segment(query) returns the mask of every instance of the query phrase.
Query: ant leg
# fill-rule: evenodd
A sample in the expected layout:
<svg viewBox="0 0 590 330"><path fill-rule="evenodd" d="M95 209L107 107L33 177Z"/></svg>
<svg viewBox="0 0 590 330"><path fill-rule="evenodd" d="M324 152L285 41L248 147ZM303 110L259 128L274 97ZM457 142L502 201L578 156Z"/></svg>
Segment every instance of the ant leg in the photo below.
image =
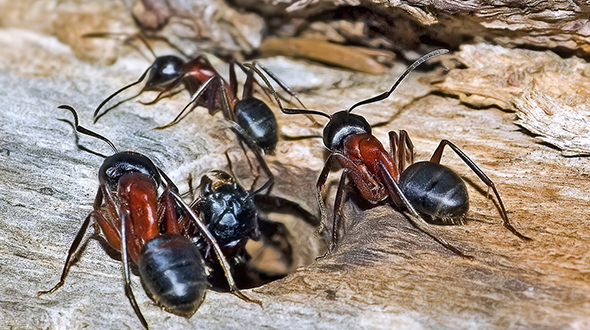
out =
<svg viewBox="0 0 590 330"><path fill-rule="evenodd" d="M255 195L253 198L254 203L259 214L262 213L283 213L292 215L302 220L306 223L314 227L319 226L319 219L301 206L301 205L287 199L276 196L262 195Z"/></svg>
<svg viewBox="0 0 590 330"><path fill-rule="evenodd" d="M146 47L155 59L157 57L155 53L147 41L145 36L142 32L134 33L128 33L106 32L95 32L93 33L89 33L82 35L82 38L107 38L111 37L119 38L123 37L123 43L130 46L138 51L140 50L136 45L132 45L130 41L134 39L140 40ZM152 39L157 39L156 37Z"/></svg>
<svg viewBox="0 0 590 330"><path fill-rule="evenodd" d="M178 217L176 211L173 198L171 197L169 188L165 188L163 192L158 201L159 206L157 211L159 216L159 220L158 223L159 225L163 223L165 228L164 232L168 233L181 234L181 232L178 221Z"/></svg>
<svg viewBox="0 0 590 330"><path fill-rule="evenodd" d="M254 75L254 71L249 69L246 73L246 80L244 84L243 89L242 99L247 98L249 98L253 96L253 91Z"/></svg>
<svg viewBox="0 0 590 330"><path fill-rule="evenodd" d="M171 195L191 218L193 221L192 223L196 224L204 238L205 238L213 249L222 267L231 292L244 301L259 304L262 308L262 302L258 300L254 300L248 297L239 290L231 274L231 268L224 255L220 247L204 223L199 217L175 191L171 191Z"/></svg>
<svg viewBox="0 0 590 330"><path fill-rule="evenodd" d="M180 47L172 42L167 38L163 36L154 35L147 38L161 41L165 43L176 51L184 57L188 59L190 56L183 51ZM149 45L147 45L147 41L143 43L149 48ZM154 54L154 57L157 57L153 51L152 50L152 54Z"/></svg>
<svg viewBox="0 0 590 330"><path fill-rule="evenodd" d="M273 72L257 61L255 61L251 64L251 68L261 77L264 77L261 71L255 67L258 67L268 75L274 81L287 93L291 96L294 97L302 108L306 108L302 101L298 97L297 93L291 90L291 88L285 83Z"/></svg>
<svg viewBox="0 0 590 330"><path fill-rule="evenodd" d="M330 254L335 250L339 237L338 231L341 225L341 220L343 216L342 211L342 206L343 198L347 176L348 170L344 169L341 175L334 204L333 222L332 231L332 236L331 241L326 252L322 255L315 258L318 260L325 257Z"/></svg>
<svg viewBox="0 0 590 330"><path fill-rule="evenodd" d="M256 72L259 77L263 79L268 88L265 88L257 82L258 85L262 87L262 88L268 96L270 90L273 95L277 103L283 112L285 112L279 99L280 96L278 95L266 77L257 67L257 66L270 76L272 80L276 82L285 92L296 99L301 107L305 109L306 107L298 97L298 95L290 89L290 87L281 80L275 74L257 61L255 61L251 64L245 64L240 66L245 73L245 66ZM313 113L305 113L306 117L316 126L323 126L315 120L311 115ZM292 104L294 104L290 101L286 101Z"/></svg>
<svg viewBox="0 0 590 330"><path fill-rule="evenodd" d="M253 174L258 177L260 173L259 172L259 167L257 170L255 174L254 171L254 167L249 156L248 157L247 151L244 145L245 144L240 138L239 140L239 144L241 149L242 149L244 156L246 159L250 169Z"/></svg>
<svg viewBox="0 0 590 330"><path fill-rule="evenodd" d="M316 110L300 109L284 108L280 99L274 88L272 86L269 81L265 76L261 74L259 70L251 64L243 64L243 65L255 71L263 80L273 95L277 104L283 113L288 114L296 114L315 115L319 115L329 119L331 119L331 116L323 112Z"/></svg>
<svg viewBox="0 0 590 330"><path fill-rule="evenodd" d="M390 153L390 157L392 158L394 166L398 166L398 173L400 173L401 175L402 169L398 151L399 138L398 134L394 131L390 131L389 133Z"/></svg>
<svg viewBox="0 0 590 330"><path fill-rule="evenodd" d="M122 244L121 252L122 260L124 271L125 293L136 314L140 320L144 328L148 329L148 325L147 322L142 314L138 304L137 303L132 290L130 276L130 270L127 246L127 232L128 228L127 217L128 216L126 212L118 212L121 220L121 229L120 227Z"/></svg>
<svg viewBox="0 0 590 330"><path fill-rule="evenodd" d="M150 66L140 77L138 80L121 88L109 96L99 104L99 105L95 110L94 115L93 113L94 123L96 123L99 112L102 107L113 98L120 93L142 82L150 70L151 70L152 66Z"/></svg>
<svg viewBox="0 0 590 330"><path fill-rule="evenodd" d="M502 200L492 180L458 147L453 143L445 139L441 141L439 145L433 154L430 161L436 163L440 163L440 162L444 148L447 145L453 150L488 187L492 189L497 199L500 209L500 214L503 220L504 227L506 228L516 236L523 240L530 240L532 239L519 233L510 223Z"/></svg>
<svg viewBox="0 0 590 330"><path fill-rule="evenodd" d="M385 165L379 161L379 168L385 184L389 192L391 197L396 196L410 212L412 216L410 222L413 226L429 236L442 245L459 256L469 259L473 259L473 257L466 255L460 250L441 238L436 236L427 229L429 225L419 214L410 203L405 196L394 179L388 171Z"/></svg>
<svg viewBox="0 0 590 330"><path fill-rule="evenodd" d="M249 194L251 195L255 195L267 189L269 194L274 182L274 176L263 157L262 156L258 147L254 146L252 142L248 140L246 132L236 123L232 122L233 126L232 129L239 139L245 143L254 154L259 164L262 169L267 175L268 179L261 187L254 191Z"/></svg>
<svg viewBox="0 0 590 330"><path fill-rule="evenodd" d="M320 223L317 230L315 232L316 235L320 234L324 230L326 226L327 221L326 208L322 196L325 190L327 178L331 170L334 154L331 154L327 159L320 175L316 184L316 197L318 204L320 212Z"/></svg>
<svg viewBox="0 0 590 330"><path fill-rule="evenodd" d="M94 211L88 215L83 223L70 247L62 272L59 282L55 286L48 290L38 291L36 296L39 296L52 293L64 285L68 272L72 264L72 256L74 256L76 251L80 245L81 241L85 234L88 228L92 216L95 211Z"/></svg>
<svg viewBox="0 0 590 330"><path fill-rule="evenodd" d="M406 167L406 163L409 164L413 164L414 160L413 152L414 146L410 138L408 133L404 130L400 130L399 135L398 147L399 173L401 174Z"/></svg>
<svg viewBox="0 0 590 330"><path fill-rule="evenodd" d="M236 96L238 91L238 84L236 76L235 68L235 64L236 62L232 59L229 64L229 70L230 90L232 94L232 95ZM244 91L243 93L245 94L246 89L244 86Z"/></svg>
<svg viewBox="0 0 590 330"><path fill-rule="evenodd" d="M179 191L177 187L167 175L167 174L158 167L157 168L158 172L164 182L162 183L163 185L171 190L173 190L176 192L178 192Z"/></svg>
<svg viewBox="0 0 590 330"><path fill-rule="evenodd" d="M227 150L226 150L224 154L228 163L229 172L232 177L237 180L237 176L235 174L233 170L233 167L231 159ZM244 152L245 154L245 149Z"/></svg>
<svg viewBox="0 0 590 330"><path fill-rule="evenodd" d="M400 130L399 134L393 131L389 131L390 145L390 154L397 169L400 174L405 170L406 164L414 164L414 146L406 130Z"/></svg>
<svg viewBox="0 0 590 330"><path fill-rule="evenodd" d="M72 256L74 255L80 244L82 239L86 232L88 228L91 219L96 210L100 208L103 199L102 188L99 188L95 198L94 205L94 210L88 215L83 223L70 247L62 272L60 280L56 285L49 290L40 291L36 294L39 296L45 294L52 293L61 287L64 283L71 265ZM77 115L76 117L76 124L77 122Z"/></svg>
<svg viewBox="0 0 590 330"><path fill-rule="evenodd" d="M156 127L155 129L164 129L172 126L176 124L186 117L196 107L196 103L200 97L204 94L211 83L216 76L212 76L212 77L208 79L205 83L203 83L195 93L192 98L177 116L169 123L165 125ZM194 104L191 108L187 113L187 109Z"/></svg>
<svg viewBox="0 0 590 330"><path fill-rule="evenodd" d="M195 226L191 220L190 222L190 217L185 216L181 216L179 220L179 227L182 228L184 236L191 236L191 237L199 235L199 230ZM204 201L202 196L200 196L192 202L191 201L190 208L197 211L201 209ZM199 186L203 185L203 177ZM200 217L198 220L201 221Z"/></svg>
<svg viewBox="0 0 590 330"><path fill-rule="evenodd" d="M184 89L180 89L176 91L172 91L171 89L166 89L158 94L157 97L152 100L147 102L139 101L138 102L143 105L153 105L157 103L161 100L165 98L169 98L174 96L182 92L183 90Z"/></svg>

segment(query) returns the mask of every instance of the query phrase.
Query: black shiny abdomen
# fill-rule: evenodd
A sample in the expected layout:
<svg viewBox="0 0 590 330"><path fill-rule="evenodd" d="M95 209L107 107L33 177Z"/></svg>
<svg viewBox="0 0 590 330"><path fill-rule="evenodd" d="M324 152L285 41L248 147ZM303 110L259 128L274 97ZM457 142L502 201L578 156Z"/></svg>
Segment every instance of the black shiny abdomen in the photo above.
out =
<svg viewBox="0 0 590 330"><path fill-rule="evenodd" d="M155 302L169 312L182 316L189 317L196 311L204 299L205 294L208 287L207 276L204 260L196 247L186 238L177 234L164 234L155 237L146 243L140 254L138 262L139 271L145 288Z"/></svg>
<svg viewBox="0 0 590 330"><path fill-rule="evenodd" d="M469 206L468 196L465 184L461 178L454 172L450 169L440 164L431 162L417 162L408 167L401 175L399 184L402 191L412 206L430 222L445 224L458 224L463 223L465 214L467 213Z"/></svg>
<svg viewBox="0 0 590 330"><path fill-rule="evenodd" d="M128 151L116 153L106 158L105 159L99 170L99 183L105 183L115 190L120 178L124 175L129 173L136 172L142 173L149 176L158 184L160 183L161 179L157 168L149 158L139 153Z"/></svg>
<svg viewBox="0 0 590 330"><path fill-rule="evenodd" d="M239 100L234 109L235 122L243 129L248 136L245 136L256 145L266 152L273 152L276 147L278 140L278 126L275 115L267 105L262 101L253 97Z"/></svg>

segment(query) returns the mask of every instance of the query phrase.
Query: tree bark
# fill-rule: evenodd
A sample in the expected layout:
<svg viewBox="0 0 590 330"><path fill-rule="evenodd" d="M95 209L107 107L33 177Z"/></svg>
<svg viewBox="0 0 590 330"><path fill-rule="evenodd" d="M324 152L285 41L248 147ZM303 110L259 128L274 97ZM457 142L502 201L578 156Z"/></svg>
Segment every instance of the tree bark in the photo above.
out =
<svg viewBox="0 0 590 330"><path fill-rule="evenodd" d="M313 229L296 223L290 227L301 267L287 277L245 293L263 302L263 308L241 301L231 294L209 291L202 306L189 320L160 310L146 295L137 276L132 275L134 293L151 329L188 328L222 329L255 328L482 329L573 329L590 327L590 264L588 216L590 166L586 157L563 157L558 135L542 143L514 121L525 127L526 103L551 98L580 111L589 64L575 58L563 59L550 52L514 50L474 44L437 60L446 65L429 65L411 74L389 99L354 110L376 126L373 133L387 146L388 131L406 129L414 142L417 160L428 160L442 138L453 141L482 168L495 183L516 229L534 240L525 243L502 226L495 198L486 199L486 187L449 148L441 160L466 180L471 200L466 226L431 226L435 233L474 257L474 261L460 258L411 226L402 211L387 204L372 206L360 201L356 189L348 187L343 211L346 220L338 249L326 259L313 260L326 247L322 237L313 237ZM187 191L189 174L196 178L213 169L228 170L224 152L229 150L236 174L247 188L253 177L234 136L221 116L211 116L201 107L170 130L151 129L171 121L189 99L186 92L148 107L132 101L120 106L92 126L91 115L97 105L109 94L140 76L153 60L133 51L121 52L118 43L58 37L71 29L115 29L115 18L104 26L79 26L87 21L72 18L94 5L70 3L43 17L62 25L38 21L27 28L28 15L18 24L9 22L27 5L11 2L0 31L0 174L0 275L4 289L0 291L0 326L24 329L104 329L137 328L141 326L124 293L121 263L104 242L90 234L63 287L54 293L37 297L38 290L46 290L57 283L68 249L85 216L91 211L102 158L78 149L71 125L59 119L71 120L69 113L55 108L62 103L78 108L82 125L108 137L122 150L134 150L150 156L183 191ZM262 62L296 91L307 107L332 113L386 90L408 65L400 61L380 77L275 57ZM293 139L301 135L322 134L305 116L283 115L273 106L283 133L276 155L265 157L278 179L272 193L293 200L312 212L316 210L315 183L327 155L320 138ZM111 52L117 60L112 66L82 60L76 43L91 43L91 48ZM107 155L111 151L103 142L80 136L80 144ZM327 203L332 204L339 174L330 175ZM537 70L531 70L530 57L545 63ZM225 63L213 61L222 73L228 72ZM159 55L170 51L162 44L155 49ZM131 19L119 27L132 30ZM447 3L438 3L427 9L432 11ZM453 57L462 66L450 66ZM32 13L41 5L28 5ZM141 100L149 100L156 95L144 95ZM120 15L108 10L105 17ZM521 96L517 90L532 88ZM488 59L493 65L480 67Z"/></svg>

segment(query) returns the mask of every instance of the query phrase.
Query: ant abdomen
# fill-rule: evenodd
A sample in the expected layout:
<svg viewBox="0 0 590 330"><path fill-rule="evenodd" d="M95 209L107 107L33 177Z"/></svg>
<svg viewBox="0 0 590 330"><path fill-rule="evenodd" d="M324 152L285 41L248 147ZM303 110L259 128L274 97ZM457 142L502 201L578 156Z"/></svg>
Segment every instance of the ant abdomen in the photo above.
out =
<svg viewBox="0 0 590 330"><path fill-rule="evenodd" d="M465 216L469 208L469 203L467 190L463 180L457 174L447 167L437 163L424 161L412 164L401 174L399 184L401 190L410 203L418 212L422 214L427 221L438 224L463 224Z"/></svg>
<svg viewBox="0 0 590 330"><path fill-rule="evenodd" d="M138 265L141 278L145 287L156 303L169 312L186 317L192 316L202 303L209 285L207 281L207 273L204 260L195 246L186 238L178 234L167 233L155 237L146 243L139 256Z"/></svg>
<svg viewBox="0 0 590 330"><path fill-rule="evenodd" d="M239 100L235 106L234 111L235 121L243 130L245 134L247 134L246 138L261 149L268 153L272 153L276 147L278 140L278 126L275 115L265 102L253 97L249 97Z"/></svg>

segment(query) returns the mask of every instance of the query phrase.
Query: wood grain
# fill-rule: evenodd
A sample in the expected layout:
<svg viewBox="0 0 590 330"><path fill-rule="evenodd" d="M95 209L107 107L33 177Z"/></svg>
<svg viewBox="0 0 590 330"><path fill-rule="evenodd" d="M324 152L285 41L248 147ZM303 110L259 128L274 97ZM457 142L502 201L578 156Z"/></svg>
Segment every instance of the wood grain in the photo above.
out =
<svg viewBox="0 0 590 330"><path fill-rule="evenodd" d="M137 276L131 276L140 307L153 329L187 328L210 329L271 328L335 329L352 328L383 329L584 329L590 327L590 263L588 219L590 165L585 157L564 157L559 149L538 140L515 123L516 115L493 106L479 109L467 106L459 99L439 92L424 82L443 81L442 71L415 71L388 100L354 110L373 123L387 122L375 128L375 136L386 142L388 130L406 129L413 139L418 159L428 159L442 138L450 139L463 149L495 181L515 228L534 239L524 243L502 227L498 210L475 175L454 155L446 150L442 161L467 179L471 202L467 226L435 227L437 233L476 258L472 261L460 259L411 227L400 211L386 205L369 208L356 200L354 188L347 194L345 234L337 251L327 259L311 261L323 244L308 231L296 229L297 249L308 264L286 278L246 293L263 301L264 308L242 302L230 294L209 292L198 312L188 320L162 311L145 295ZM79 110L83 124L111 138L120 148L142 152L153 158L185 192L189 173L196 177L212 169L226 169L225 150L236 160L237 176L248 182L247 164L239 162L242 152L221 116L211 117L201 108L176 127L159 132L151 128L169 122L189 99L185 93L150 108L132 102L103 117L97 125L90 125L92 110L106 95L136 78L151 63L135 51L122 55L112 67L78 60L72 50L45 30L1 27L0 31L0 196L0 275L3 285L0 294L0 327L23 329L136 329L141 326L124 294L121 263L95 238L89 239L63 287L54 294L37 297L37 291L51 287L57 281L68 248L84 217L92 208L101 158L78 150L70 124L59 120L71 118L55 107L67 102ZM334 112L387 89L408 64L399 62L383 76L366 75L273 57L263 63L295 88L307 107ZM295 135L322 132L305 117L276 114L283 133L276 155L266 158L278 179L273 193L293 200L314 211L314 185L326 155L320 139L292 139ZM108 148L99 141L83 138L81 144L108 154ZM332 174L328 200L331 204L338 174ZM506 59L523 55L520 51L506 50ZM566 88L567 81L555 79L555 89ZM578 60L555 58L555 63L562 65ZM545 52L530 52L531 56L546 56Z"/></svg>

